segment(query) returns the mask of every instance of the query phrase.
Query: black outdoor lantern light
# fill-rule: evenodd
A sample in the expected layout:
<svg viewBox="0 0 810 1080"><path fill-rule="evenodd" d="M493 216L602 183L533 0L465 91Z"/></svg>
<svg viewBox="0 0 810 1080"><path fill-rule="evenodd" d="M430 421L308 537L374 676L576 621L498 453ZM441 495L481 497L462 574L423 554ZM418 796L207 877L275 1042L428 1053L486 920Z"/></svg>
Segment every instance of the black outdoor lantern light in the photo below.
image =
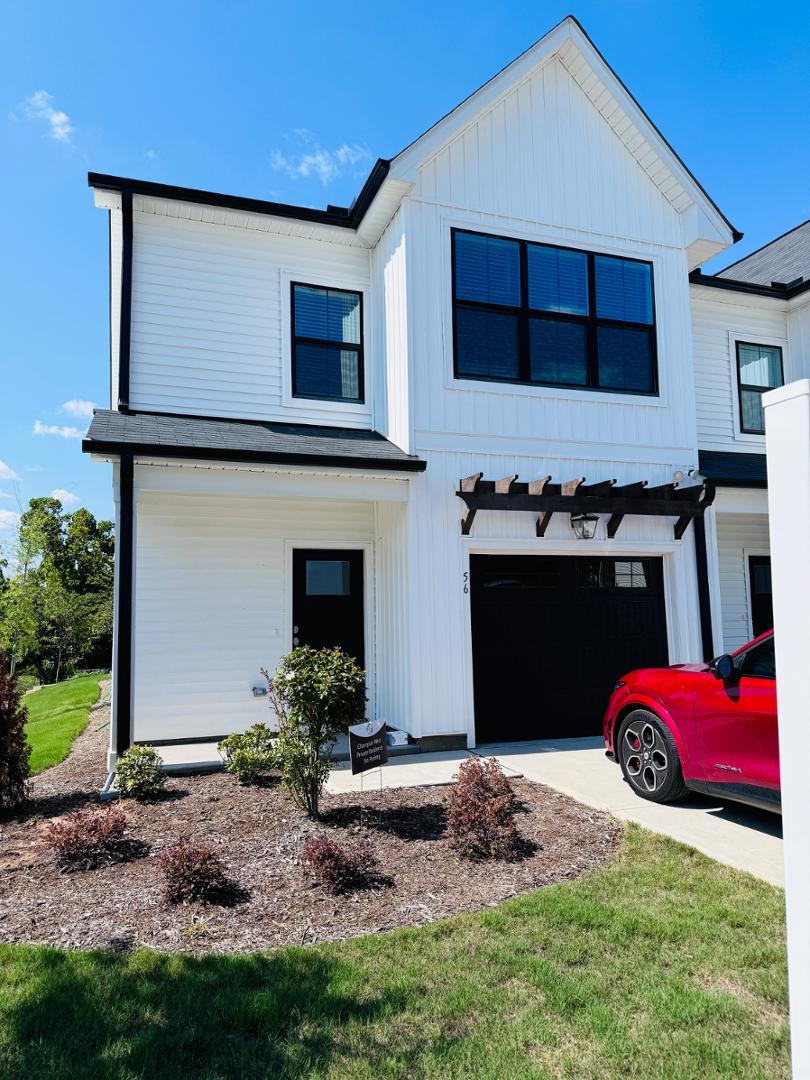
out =
<svg viewBox="0 0 810 1080"><path fill-rule="evenodd" d="M571 526L577 539L585 540L589 540L594 538L599 519L598 515L586 513L572 513L570 517Z"/></svg>

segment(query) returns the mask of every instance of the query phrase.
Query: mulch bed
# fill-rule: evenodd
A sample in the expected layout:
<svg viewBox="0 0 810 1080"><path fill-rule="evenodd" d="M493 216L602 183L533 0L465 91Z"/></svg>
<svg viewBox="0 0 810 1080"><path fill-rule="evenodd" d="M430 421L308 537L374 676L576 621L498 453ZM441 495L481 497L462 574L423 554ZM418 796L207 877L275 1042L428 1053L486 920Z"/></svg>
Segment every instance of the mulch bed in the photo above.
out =
<svg viewBox="0 0 810 1080"><path fill-rule="evenodd" d="M169 779L165 797L152 804L124 801L137 858L92 870L62 874L40 838L47 821L96 800L103 781L110 709L98 708L65 761L33 779L29 804L17 816L0 820L0 941L49 943L63 947L126 949L141 945L162 950L223 953L346 938L428 923L448 916L493 906L513 895L576 876L608 859L620 839L621 828L615 820L549 789L521 779L512 782L522 805L517 821L528 850L519 861L474 863L455 855L443 836L447 787L388 790L363 794L363 836L369 837L388 884L335 896L313 881L298 860L306 837L322 833L340 840L358 837L358 795L324 796L324 821L310 823L276 785L243 788L227 773ZM244 895L230 908L197 904L174 907L165 902L157 855L182 834L214 844Z"/></svg>

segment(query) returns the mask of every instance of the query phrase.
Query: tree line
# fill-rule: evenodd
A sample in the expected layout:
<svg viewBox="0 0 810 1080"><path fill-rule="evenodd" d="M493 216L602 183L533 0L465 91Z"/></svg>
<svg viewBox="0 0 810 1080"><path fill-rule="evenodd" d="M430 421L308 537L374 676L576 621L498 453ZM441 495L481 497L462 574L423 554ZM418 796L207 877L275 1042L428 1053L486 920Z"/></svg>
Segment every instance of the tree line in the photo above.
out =
<svg viewBox="0 0 810 1080"><path fill-rule="evenodd" d="M32 498L27 509L21 516L16 539L0 557L0 648L6 655L11 672L33 674L41 682L57 682L79 669L109 668L111 660L114 564L114 534L112 521L98 520L85 507L65 513L60 501L52 497Z"/></svg>

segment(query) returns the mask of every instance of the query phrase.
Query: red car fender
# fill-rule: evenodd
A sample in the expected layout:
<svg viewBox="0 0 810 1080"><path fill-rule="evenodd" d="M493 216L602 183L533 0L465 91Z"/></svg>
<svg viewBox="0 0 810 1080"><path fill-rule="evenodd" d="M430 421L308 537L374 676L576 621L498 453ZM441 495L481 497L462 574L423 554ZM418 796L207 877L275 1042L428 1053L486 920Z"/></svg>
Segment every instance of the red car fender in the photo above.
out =
<svg viewBox="0 0 810 1080"><path fill-rule="evenodd" d="M642 708L653 712L665 725L671 734L677 748L684 776L694 776L687 747L678 726L661 700L655 696L639 690L632 690L625 697L615 715L611 732L611 742L615 755L616 751L616 737L618 733L618 728L624 716L635 708Z"/></svg>

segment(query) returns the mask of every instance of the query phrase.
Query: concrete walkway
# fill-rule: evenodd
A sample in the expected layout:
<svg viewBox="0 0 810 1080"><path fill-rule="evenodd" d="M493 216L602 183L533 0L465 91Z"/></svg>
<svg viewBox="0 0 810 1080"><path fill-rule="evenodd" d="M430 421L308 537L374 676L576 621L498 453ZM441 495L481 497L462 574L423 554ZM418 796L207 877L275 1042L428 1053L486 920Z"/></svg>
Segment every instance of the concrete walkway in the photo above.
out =
<svg viewBox="0 0 810 1080"><path fill-rule="evenodd" d="M476 748L479 756L495 756L510 776L521 776L556 789L589 806L609 812L621 820L630 821L689 845L721 862L780 886L784 885L781 820L777 815L696 795L678 804L660 805L638 798L624 781L619 767L606 759L601 738L503 744ZM451 783L460 763L473 752L456 752L414 755L393 760L381 771L385 787L419 786ZM360 790L360 776L353 778L347 764L333 770L326 790L335 793ZM366 773L363 786L366 792L380 786L380 771Z"/></svg>

